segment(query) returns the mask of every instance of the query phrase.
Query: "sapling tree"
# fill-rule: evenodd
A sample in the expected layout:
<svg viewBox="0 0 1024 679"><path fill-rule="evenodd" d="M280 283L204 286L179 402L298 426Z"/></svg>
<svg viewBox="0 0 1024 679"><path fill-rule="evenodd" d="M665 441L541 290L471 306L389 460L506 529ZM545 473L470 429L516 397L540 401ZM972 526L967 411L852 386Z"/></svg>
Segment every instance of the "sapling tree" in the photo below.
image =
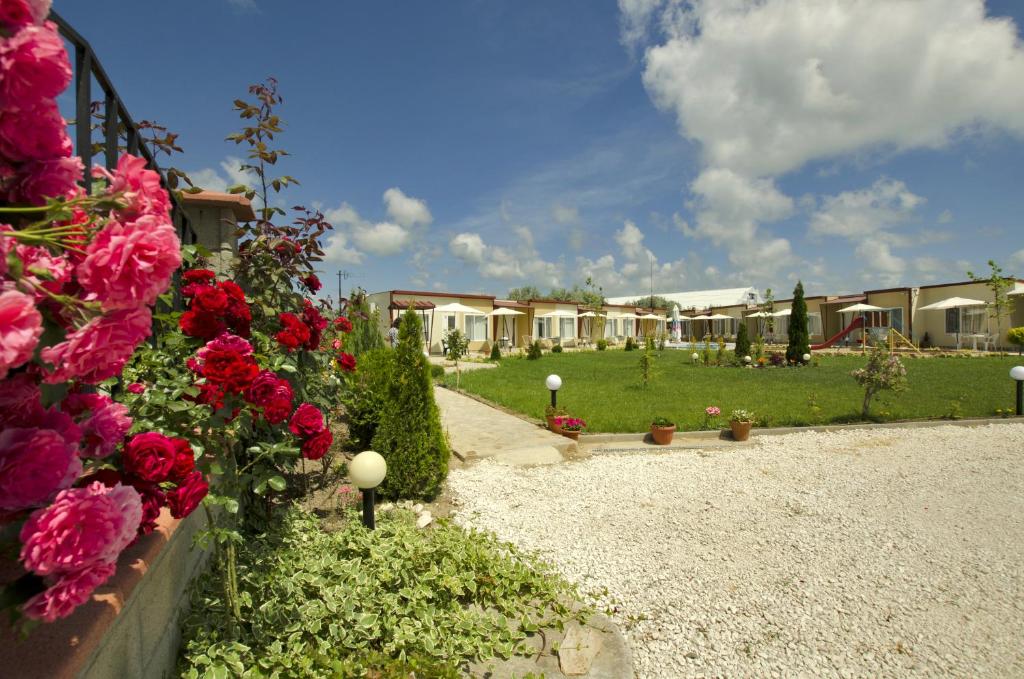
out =
<svg viewBox="0 0 1024 679"><path fill-rule="evenodd" d="M648 339L641 354L639 362L641 381L641 386L647 387L653 377L653 368L655 360L653 348L653 341Z"/></svg>
<svg viewBox="0 0 1024 679"><path fill-rule="evenodd" d="M990 270L988 276L980 276L970 271L967 272L968 277L975 282L984 284L992 291L993 301L987 304L990 319L994 319L996 324L996 347L999 348L1001 341L1001 331L1003 319L1009 317L1012 311L1014 302L1008 295L1009 291L1014 287L1014 280L1006 276L1000 266L993 260L988 260L987 264Z"/></svg>
<svg viewBox="0 0 1024 679"><path fill-rule="evenodd" d="M905 389L907 383L905 367L896 354L890 354L883 344L875 344L871 350L865 367L851 371L851 376L866 390L862 406L862 418L868 419L871 400L878 392L886 390L897 392Z"/></svg>
<svg viewBox="0 0 1024 679"><path fill-rule="evenodd" d="M787 363L803 363L803 356L810 353L808 330L808 320L807 309L802 282L798 281L793 293L793 299L788 328L788 344L786 352Z"/></svg>
<svg viewBox="0 0 1024 679"><path fill-rule="evenodd" d="M735 347L735 355L740 361L744 357L750 355L751 345L746 323L744 322L740 322L737 332Z"/></svg>
<svg viewBox="0 0 1024 679"><path fill-rule="evenodd" d="M459 364L459 360L467 355L469 343L468 337L456 328L448 331L445 337L446 347L445 357L455 364L457 379L457 387L460 387L461 371Z"/></svg>

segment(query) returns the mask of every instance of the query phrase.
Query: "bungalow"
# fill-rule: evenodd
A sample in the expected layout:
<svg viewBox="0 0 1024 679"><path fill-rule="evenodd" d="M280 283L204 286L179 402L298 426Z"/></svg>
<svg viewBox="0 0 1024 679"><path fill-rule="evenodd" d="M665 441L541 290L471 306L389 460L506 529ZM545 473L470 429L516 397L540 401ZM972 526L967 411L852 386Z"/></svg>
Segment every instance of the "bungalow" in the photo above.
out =
<svg viewBox="0 0 1024 679"><path fill-rule="evenodd" d="M443 340L448 331L458 328L469 340L469 351L486 351L494 338L490 314L495 306L495 297L489 295L401 290L392 290L370 294L367 298L372 307L380 312L383 333L399 318L400 314L411 307L421 315L424 328L424 343L431 354L441 354L443 350Z"/></svg>

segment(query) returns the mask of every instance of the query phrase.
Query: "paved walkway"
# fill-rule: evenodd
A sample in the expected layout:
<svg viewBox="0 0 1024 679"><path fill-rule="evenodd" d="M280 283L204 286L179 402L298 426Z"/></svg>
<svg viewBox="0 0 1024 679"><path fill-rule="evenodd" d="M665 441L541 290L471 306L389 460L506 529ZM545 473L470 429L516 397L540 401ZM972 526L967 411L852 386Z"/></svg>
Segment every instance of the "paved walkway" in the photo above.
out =
<svg viewBox="0 0 1024 679"><path fill-rule="evenodd" d="M453 451L462 460L490 458L503 463L517 465L552 464L560 462L577 451L576 442L448 389L435 386L435 398L439 408L442 425L447 434Z"/></svg>

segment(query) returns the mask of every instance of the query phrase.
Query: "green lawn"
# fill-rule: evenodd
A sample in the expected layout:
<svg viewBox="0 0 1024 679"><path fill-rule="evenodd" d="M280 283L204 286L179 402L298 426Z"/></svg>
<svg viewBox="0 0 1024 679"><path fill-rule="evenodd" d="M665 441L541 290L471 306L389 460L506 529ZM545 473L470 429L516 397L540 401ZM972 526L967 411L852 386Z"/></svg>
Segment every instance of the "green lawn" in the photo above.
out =
<svg viewBox="0 0 1024 679"><path fill-rule="evenodd" d="M639 385L639 352L618 351L547 354L535 361L518 358L503 359L497 368L462 373L461 388L531 417L542 418L549 398L543 379L553 372L563 377L558 404L587 421L589 432L646 432L653 417L661 415L672 419L685 430L700 429L704 422L704 409L711 404L722 409L722 427L729 412L739 407L756 412L759 426L824 424L859 420L863 392L848 373L867 362L862 356L822 356L818 367L761 369L692 366L689 351L667 350L656 355L654 380L645 388ZM883 392L873 400L872 413L878 420L933 419L954 415L965 417L992 416L997 408L1014 408L1014 384L1008 374L1011 366L1024 363L1019 357L904 359L908 374L908 389L900 393ZM453 386L456 376L448 374L446 381Z"/></svg>

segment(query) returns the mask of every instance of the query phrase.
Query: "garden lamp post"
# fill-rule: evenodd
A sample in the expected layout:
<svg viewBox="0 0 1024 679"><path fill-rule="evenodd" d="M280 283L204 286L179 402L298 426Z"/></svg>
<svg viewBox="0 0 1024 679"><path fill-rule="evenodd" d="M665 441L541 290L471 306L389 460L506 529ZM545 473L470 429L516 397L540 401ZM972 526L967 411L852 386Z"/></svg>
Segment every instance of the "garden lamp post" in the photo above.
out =
<svg viewBox="0 0 1024 679"><path fill-rule="evenodd" d="M375 501L375 489L385 478L387 467L385 459L377 452L370 450L357 454L349 465L349 476L354 485L363 491L363 524L371 530L375 529L374 505Z"/></svg>
<svg viewBox="0 0 1024 679"><path fill-rule="evenodd" d="M554 408L557 406L557 392L562 385L562 380L557 374L551 374L546 378L545 383L546 387L550 390L551 396L551 407Z"/></svg>
<svg viewBox="0 0 1024 679"><path fill-rule="evenodd" d="M696 365L699 359L699 354L695 352L691 354L691 359L693 364Z"/></svg>
<svg viewBox="0 0 1024 679"><path fill-rule="evenodd" d="M751 356L747 355L743 357L743 361L746 365L750 365L752 361L752 360Z"/></svg>
<svg viewBox="0 0 1024 679"><path fill-rule="evenodd" d="M1010 369L1010 377L1016 381L1016 414L1018 417L1024 415L1024 366L1016 366Z"/></svg>
<svg viewBox="0 0 1024 679"><path fill-rule="evenodd" d="M811 358L811 354L809 353L805 353L802 357L804 364L809 363Z"/></svg>

